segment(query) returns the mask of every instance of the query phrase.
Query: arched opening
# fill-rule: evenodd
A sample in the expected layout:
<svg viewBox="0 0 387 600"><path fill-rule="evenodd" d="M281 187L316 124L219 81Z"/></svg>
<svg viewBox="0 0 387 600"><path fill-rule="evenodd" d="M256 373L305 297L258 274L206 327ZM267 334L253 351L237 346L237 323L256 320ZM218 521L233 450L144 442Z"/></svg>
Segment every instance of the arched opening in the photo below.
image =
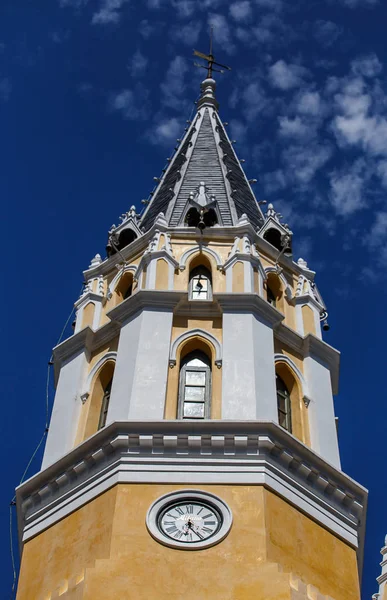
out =
<svg viewBox="0 0 387 600"><path fill-rule="evenodd" d="M263 238L267 241L273 246L280 251L282 250L281 235L280 231L274 228L270 228L265 232Z"/></svg>
<svg viewBox="0 0 387 600"><path fill-rule="evenodd" d="M137 237L136 233L131 229L124 229L119 235L118 239L118 243L113 246L109 240L109 242L106 248L109 257L117 253L117 249L121 250L134 241Z"/></svg>
<svg viewBox="0 0 387 600"><path fill-rule="evenodd" d="M269 303L276 308L282 312L284 312L284 296L280 279L275 273L268 273L267 280L265 285L266 291L266 298Z"/></svg>
<svg viewBox="0 0 387 600"><path fill-rule="evenodd" d="M210 417L211 391L211 360L203 350L197 349L188 353L182 358L180 368L178 411L178 419L205 419Z"/></svg>
<svg viewBox="0 0 387 600"><path fill-rule="evenodd" d="M132 295L133 291L133 272L125 272L121 277L115 289L117 296L117 304L128 298Z"/></svg>
<svg viewBox="0 0 387 600"><path fill-rule="evenodd" d="M129 229L124 229L119 236L119 239L117 247L120 251L121 250L128 245L134 241L137 237L137 236L133 230Z"/></svg>
<svg viewBox="0 0 387 600"><path fill-rule="evenodd" d="M291 402L290 393L285 383L281 377L276 372L276 383L277 399L278 421L280 426L291 433L292 431L292 419Z"/></svg>
<svg viewBox="0 0 387 600"><path fill-rule="evenodd" d="M85 402L89 404L84 435L82 439L86 439L102 428L106 425L111 394L111 389L114 371L115 363L114 361L107 361L102 367L96 376L94 380L90 397Z"/></svg>
<svg viewBox="0 0 387 600"><path fill-rule="evenodd" d="M280 425L286 429L306 445L310 445L310 441L308 417L308 410L305 405L303 399L303 388L300 380L291 367L285 362L278 360L275 365L277 390L278 419Z"/></svg>
<svg viewBox="0 0 387 600"><path fill-rule="evenodd" d="M198 227L200 219L200 214L197 208L191 207L188 211L185 218L184 222L186 226L193 227ZM216 212L213 208L211 208L203 213L203 220L206 227L211 227L218 223L218 220Z"/></svg>
<svg viewBox="0 0 387 600"><path fill-rule="evenodd" d="M208 260L205 256L201 255L194 258L190 264L189 279L189 299L194 300L208 300L212 299L212 281L211 266Z"/></svg>

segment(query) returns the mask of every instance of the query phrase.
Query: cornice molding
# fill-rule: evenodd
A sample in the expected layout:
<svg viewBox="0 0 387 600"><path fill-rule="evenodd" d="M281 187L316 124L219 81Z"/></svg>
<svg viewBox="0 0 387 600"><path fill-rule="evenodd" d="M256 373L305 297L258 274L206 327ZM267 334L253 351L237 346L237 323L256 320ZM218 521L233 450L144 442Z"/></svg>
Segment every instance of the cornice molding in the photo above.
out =
<svg viewBox="0 0 387 600"><path fill-rule="evenodd" d="M146 308L158 308L159 310L172 311L186 294L186 292L176 291L150 290L140 290L111 310L107 314L108 318L122 325L126 321L134 314L140 310Z"/></svg>
<svg viewBox="0 0 387 600"><path fill-rule="evenodd" d="M252 312L257 315L258 315L271 326L278 326L284 318L284 315L275 308L259 295L254 293L218 293L213 295L214 297L221 307L223 312L231 312L235 311Z"/></svg>
<svg viewBox="0 0 387 600"><path fill-rule="evenodd" d="M322 340L311 333L304 337L281 322L275 330L275 335L278 340L286 344L292 349L304 357L310 356L322 362L330 370L333 390L333 394L338 394L338 388L340 361L340 352Z"/></svg>
<svg viewBox="0 0 387 600"><path fill-rule="evenodd" d="M199 422L187 421L147 421L115 422L100 431L53 464L18 487L16 493L19 518L20 541L26 541L118 483L163 483L178 484L184 482L190 485L204 483L247 485L264 485L358 550L361 566L367 496L367 490L328 463L286 431L273 422L207 420Z"/></svg>

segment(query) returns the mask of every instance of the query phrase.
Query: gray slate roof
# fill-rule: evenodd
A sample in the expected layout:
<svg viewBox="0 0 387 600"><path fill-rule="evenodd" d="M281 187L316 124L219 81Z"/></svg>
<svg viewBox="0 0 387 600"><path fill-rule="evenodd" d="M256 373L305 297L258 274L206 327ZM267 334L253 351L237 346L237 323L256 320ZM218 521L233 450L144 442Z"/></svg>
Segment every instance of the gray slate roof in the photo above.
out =
<svg viewBox="0 0 387 600"><path fill-rule="evenodd" d="M141 227L146 230L151 227L160 212L164 213L170 226L182 225L190 193L195 192L202 180L205 184L210 194L214 194L222 221L223 226L235 225L244 212L255 227L260 227L263 223L263 216L221 121L213 107L204 106L200 108L196 118L188 130L145 212L141 220Z"/></svg>

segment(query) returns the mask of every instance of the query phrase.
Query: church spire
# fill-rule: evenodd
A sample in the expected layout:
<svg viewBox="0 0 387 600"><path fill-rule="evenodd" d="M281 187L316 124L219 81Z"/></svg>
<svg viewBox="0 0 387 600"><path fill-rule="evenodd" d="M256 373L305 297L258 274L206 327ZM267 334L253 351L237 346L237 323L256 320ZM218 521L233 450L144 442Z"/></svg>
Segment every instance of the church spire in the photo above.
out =
<svg viewBox="0 0 387 600"><path fill-rule="evenodd" d="M201 83L201 94L197 104L197 114L187 130L183 139L178 140L179 144L173 157L169 161L169 165L163 174L141 219L141 227L146 231L153 225L159 214L163 213L170 227L188 227L197 226L199 222L199 210L193 199L199 192L200 185L205 187L207 196L211 198L211 215L207 217L208 225L235 226L244 214L255 229L262 227L264 220L263 215L239 160L234 150L233 145L218 114L218 103L215 95L216 83L212 76L214 71L221 72L230 68L215 61L210 43L210 54L206 55L195 50L193 54L207 61L207 65L195 65L207 69L207 78ZM214 65L222 67L218 70Z"/></svg>

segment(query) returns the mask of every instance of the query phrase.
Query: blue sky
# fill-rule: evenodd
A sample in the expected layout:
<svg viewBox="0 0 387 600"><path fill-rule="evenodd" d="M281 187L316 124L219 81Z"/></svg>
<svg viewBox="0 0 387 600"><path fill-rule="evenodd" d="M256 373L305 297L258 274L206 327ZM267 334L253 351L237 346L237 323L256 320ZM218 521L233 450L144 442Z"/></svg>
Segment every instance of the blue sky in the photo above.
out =
<svg viewBox="0 0 387 600"><path fill-rule="evenodd" d="M0 7L0 195L6 214L3 224L3 342L2 382L4 410L1 424L6 484L1 487L1 524L0 549L4 590L11 586L8 532L8 503L44 427L47 361L81 288L82 273L96 252L103 254L109 227L134 203L140 210L142 199L147 197L191 115L204 71L193 66L192 47L207 51L209 24L214 26L216 56L233 67L231 72L217 77L221 117L226 120L240 158L244 158L247 176L257 179L256 196L274 203L294 232L295 259L302 256L317 273L317 282L328 307L331 329L324 339L342 351L341 386L336 402L343 469L370 490L362 597L368 600L377 589L375 577L380 574L379 553L387 528L385 469L383 459L386 434L385 360L385 320L387 249L387 51L385 41L387 8L383 0L235 0L100 0L3 0ZM32 465L30 475L39 468L39 458ZM50 404L54 393L50 384Z"/></svg>

